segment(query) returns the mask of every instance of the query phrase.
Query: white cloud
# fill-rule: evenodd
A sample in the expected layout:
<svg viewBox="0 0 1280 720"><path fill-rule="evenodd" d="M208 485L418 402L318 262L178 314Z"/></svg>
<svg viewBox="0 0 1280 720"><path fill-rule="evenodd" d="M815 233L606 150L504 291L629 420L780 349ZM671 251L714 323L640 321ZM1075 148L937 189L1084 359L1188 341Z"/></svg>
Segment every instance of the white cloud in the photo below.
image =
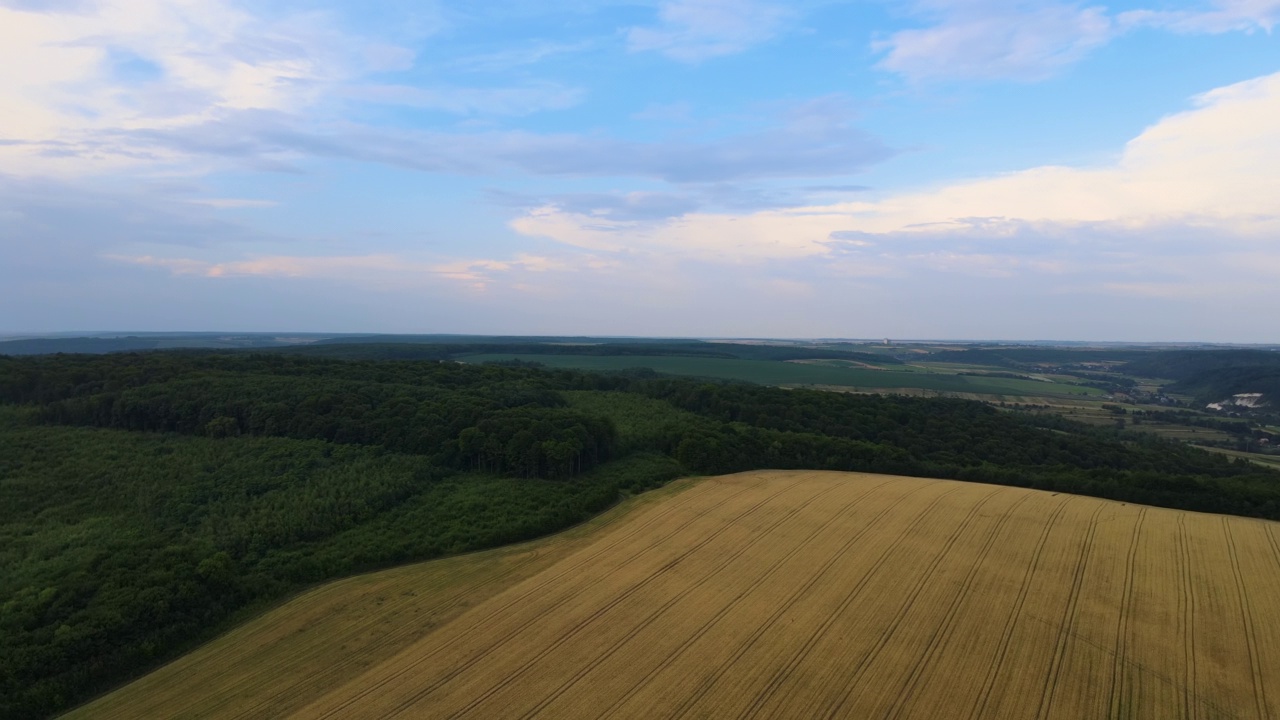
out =
<svg viewBox="0 0 1280 720"><path fill-rule="evenodd" d="M842 214L817 213L807 214L788 210L753 213L745 216L710 213L691 213L657 223L611 219L606 217L564 211L553 205L532 211L512 221L510 226L521 234L547 238L583 249L623 253L660 253L727 262L757 261L762 259L795 258L827 254L829 234L846 219Z"/></svg>
<svg viewBox="0 0 1280 720"><path fill-rule="evenodd" d="M659 6L659 25L655 27L632 27L627 35L629 49L634 52L656 51L681 62L695 63L714 57L738 53L772 38L789 14L783 6L754 0L667 0Z"/></svg>
<svg viewBox="0 0 1280 720"><path fill-rule="evenodd" d="M1280 123L1280 73L1213 90L1195 99L1197 108L1162 119L1128 143L1116 164L1094 168L1042 167L992 178L953 184L936 190L893 197L879 202L850 203L839 207L850 215L853 231L882 232L951 226L962 230L972 225L972 218L998 218L1038 223L1114 223L1129 227L1154 226L1170 222L1227 229L1235 235L1274 229L1280 213L1274 190L1280 183Z"/></svg>
<svg viewBox="0 0 1280 720"><path fill-rule="evenodd" d="M145 133L179 132L240 113L321 114L320 105L336 88L353 82L364 73L411 67L413 51L348 35L336 29L334 19L318 12L266 18L220 0L86 0L66 12L0 6L0 141L0 159L9 173L76 174L140 167L161 168L190 158L182 152L139 140Z"/></svg>
<svg viewBox="0 0 1280 720"><path fill-rule="evenodd" d="M1043 277L1055 283L1111 288L1170 287L1203 282L1204 273L1224 273L1240 282L1272 273L1280 262L1280 203L1275 196L1280 177L1280 73L1217 89L1195 99L1195 108L1160 120L1128 143L1114 164L1095 167L1045 167L868 200L739 214L692 212L664 220L619 220L546 205L511 222L517 232L595 251L634 257L652 255L718 263L820 262L824 272L854 276L907 277L923 271L991 278Z"/></svg>
<svg viewBox="0 0 1280 720"><path fill-rule="evenodd" d="M1110 40L1114 33L1113 23L1103 8L1064 3L983 2L970 0L966 2L942 3L921 3L926 14L940 18L937 23L927 28L902 30L872 45L874 49L887 52L879 67L917 79L945 77L976 78L1009 77L1023 79L1038 79L1080 59L1092 49Z"/></svg>
<svg viewBox="0 0 1280 720"><path fill-rule="evenodd" d="M379 67L405 65L405 52L383 45L365 45L336 31L322 14L306 14L266 20L230 3L208 0L87 0L72 12L37 11L0 6L0 134L7 144L0 148L0 158L9 172L107 170L141 164L155 165L176 159L174 153L130 143L128 133L143 130L167 130L193 126L234 111L291 112L313 106L329 86L353 76L368 61Z"/></svg>
<svg viewBox="0 0 1280 720"><path fill-rule="evenodd" d="M1146 10L1129 11L1118 15L1118 21L1125 27L1147 26L1163 28L1175 32L1193 34L1207 33L1212 34L1236 31L1251 32L1261 30L1270 33L1275 25L1280 24L1280 0L1220 0L1207 9L1171 11L1167 10L1156 11Z"/></svg>
<svg viewBox="0 0 1280 720"><path fill-rule="evenodd" d="M241 260L215 261L181 257L158 257L150 255L103 255L104 260L164 269L175 275L193 275L212 278L253 277L280 278L314 278L355 282L363 285L380 286L393 279L408 280L437 277L459 282L478 290L484 290L497 276L518 273L543 273L569 270L573 267L564 260L525 253L506 260L476 259L441 262L425 262L394 254L342 255L315 256L285 255L259 256ZM590 257L577 259L588 267L597 261Z"/></svg>
<svg viewBox="0 0 1280 720"><path fill-rule="evenodd" d="M160 152L209 157L275 169L292 169L290 162L301 157L336 157L403 167L425 172L468 174L498 173L513 168L530 174L592 177L642 176L678 183L713 183L767 178L841 176L854 173L895 154L880 141L854 125L854 114L848 103L837 95L786 106L785 116L764 129L706 138L675 137L656 141L627 140L594 134L546 133L514 131L463 133L428 132L348 125L334 131L308 127L296 117L268 111L242 111L189 128L136 130L127 134L129 142Z"/></svg>
<svg viewBox="0 0 1280 720"><path fill-rule="evenodd" d="M1038 81L1085 57L1090 51L1137 27L1153 27L1181 33L1269 32L1280 20L1280 0L1219 0L1204 8L1181 10L1132 10L1113 15L1104 6L1071 2L1030 2L1026 0L915 0L909 5L915 14L932 22L925 27L901 30L873 43L873 49L885 53L878 67L918 80L950 78L977 79L1006 78Z"/></svg>

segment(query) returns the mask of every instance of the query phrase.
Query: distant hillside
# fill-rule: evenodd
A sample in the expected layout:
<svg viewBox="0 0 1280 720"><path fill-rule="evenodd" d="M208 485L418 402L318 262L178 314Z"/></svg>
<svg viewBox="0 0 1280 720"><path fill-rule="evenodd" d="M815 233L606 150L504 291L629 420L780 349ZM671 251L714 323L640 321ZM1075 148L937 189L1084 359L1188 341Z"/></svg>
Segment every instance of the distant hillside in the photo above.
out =
<svg viewBox="0 0 1280 720"><path fill-rule="evenodd" d="M420 343L398 342L375 335L376 342L355 343L355 338L343 338L287 349L289 353L349 360L356 359L440 360L464 358L471 355L491 354L612 356L632 356L639 357L672 356L730 359L779 361L813 359L835 359L878 364L903 364L899 359L879 354L792 345L767 345L693 341L655 341L637 342L573 343L572 339L562 338L551 341L542 339L501 342L491 339L476 342L440 343Z"/></svg>
<svg viewBox="0 0 1280 720"><path fill-rule="evenodd" d="M0 341L0 355L34 355L62 353L101 354L105 353L188 348L211 349L256 348L278 347L293 344L294 338L285 339L269 334L252 334L224 335L213 333L185 333L169 335L162 334L113 337L78 337L34 338Z"/></svg>
<svg viewBox="0 0 1280 720"><path fill-rule="evenodd" d="M445 334L360 334L358 335L343 335L322 339L318 344L422 344L437 345L444 344L455 345L478 344L543 343L607 344L623 344L682 343L691 341L669 338L632 338L584 336L500 336Z"/></svg>
<svg viewBox="0 0 1280 720"><path fill-rule="evenodd" d="M1266 402L1273 407L1280 405L1280 352L1262 350L1233 349L1229 350L1198 350L1155 353L1125 365L1125 372L1136 375L1170 379L1176 381L1167 387L1170 391L1191 395L1204 402L1215 402L1241 393L1262 393Z"/></svg>
<svg viewBox="0 0 1280 720"><path fill-rule="evenodd" d="M630 356L681 356L730 359L781 361L811 359L838 359L879 364L901 364L900 360L881 354L794 345L772 345L663 339L534 336L530 337L444 335L420 335L280 336L269 334L220 335L212 333L108 337L38 338L0 341L0 355L36 355L62 353L97 354L173 349L229 349L274 350L309 356L348 360L448 360L472 355L497 353L551 355Z"/></svg>
<svg viewBox="0 0 1280 720"><path fill-rule="evenodd" d="M999 366L1028 370L1032 366L1047 363L1059 365L1105 362L1129 362L1154 354L1151 350L1131 349L1082 348L1084 349L1038 346L1012 346L991 348L972 348L960 350L947 350L936 352L928 357L928 361Z"/></svg>

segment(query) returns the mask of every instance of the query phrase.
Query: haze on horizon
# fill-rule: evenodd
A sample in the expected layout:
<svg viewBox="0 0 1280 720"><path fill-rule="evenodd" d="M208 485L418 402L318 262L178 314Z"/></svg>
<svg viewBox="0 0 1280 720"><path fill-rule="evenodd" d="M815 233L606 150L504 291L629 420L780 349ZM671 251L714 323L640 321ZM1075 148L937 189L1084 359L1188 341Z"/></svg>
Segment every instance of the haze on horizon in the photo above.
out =
<svg viewBox="0 0 1280 720"><path fill-rule="evenodd" d="M715 0L492 2L226 2L211 0L0 0L0 335L67 330L197 330L741 337L898 337L1275 343L1280 287L1280 0L1114 3L905 0L851 2Z"/></svg>

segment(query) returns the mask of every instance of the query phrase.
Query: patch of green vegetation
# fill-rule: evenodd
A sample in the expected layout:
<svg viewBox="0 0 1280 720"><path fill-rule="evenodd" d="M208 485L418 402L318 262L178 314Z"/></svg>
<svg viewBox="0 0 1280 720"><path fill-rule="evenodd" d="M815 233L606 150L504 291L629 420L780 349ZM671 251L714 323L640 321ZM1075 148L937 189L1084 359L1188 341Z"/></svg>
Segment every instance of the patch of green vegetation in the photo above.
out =
<svg viewBox="0 0 1280 720"><path fill-rule="evenodd" d="M657 448L666 449L678 443L682 434L694 428L710 425L705 419L693 413L678 409L666 401L632 393L603 391L568 391L563 393L573 408L590 414L609 418L618 432L618 440L624 451L646 448Z"/></svg>

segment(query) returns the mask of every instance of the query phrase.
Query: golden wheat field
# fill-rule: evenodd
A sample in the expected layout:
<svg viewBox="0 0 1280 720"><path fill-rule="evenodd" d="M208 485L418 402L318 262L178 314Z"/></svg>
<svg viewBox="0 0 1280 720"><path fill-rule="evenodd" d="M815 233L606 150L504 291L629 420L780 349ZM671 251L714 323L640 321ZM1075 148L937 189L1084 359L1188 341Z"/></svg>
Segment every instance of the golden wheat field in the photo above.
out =
<svg viewBox="0 0 1280 720"><path fill-rule="evenodd" d="M524 577L518 577L430 632L420 632L371 662L293 697L287 705L298 718L398 717L545 718L801 717L806 718L1280 718L1280 540L1275 523L1144 507L1069 495L957 482L846 473L754 472L702 480L623 514ZM254 716L207 705L167 706L167 716ZM416 633L410 616L386 632ZM332 647L330 663L360 662ZM189 687L201 683L200 667L187 667Z"/></svg>

